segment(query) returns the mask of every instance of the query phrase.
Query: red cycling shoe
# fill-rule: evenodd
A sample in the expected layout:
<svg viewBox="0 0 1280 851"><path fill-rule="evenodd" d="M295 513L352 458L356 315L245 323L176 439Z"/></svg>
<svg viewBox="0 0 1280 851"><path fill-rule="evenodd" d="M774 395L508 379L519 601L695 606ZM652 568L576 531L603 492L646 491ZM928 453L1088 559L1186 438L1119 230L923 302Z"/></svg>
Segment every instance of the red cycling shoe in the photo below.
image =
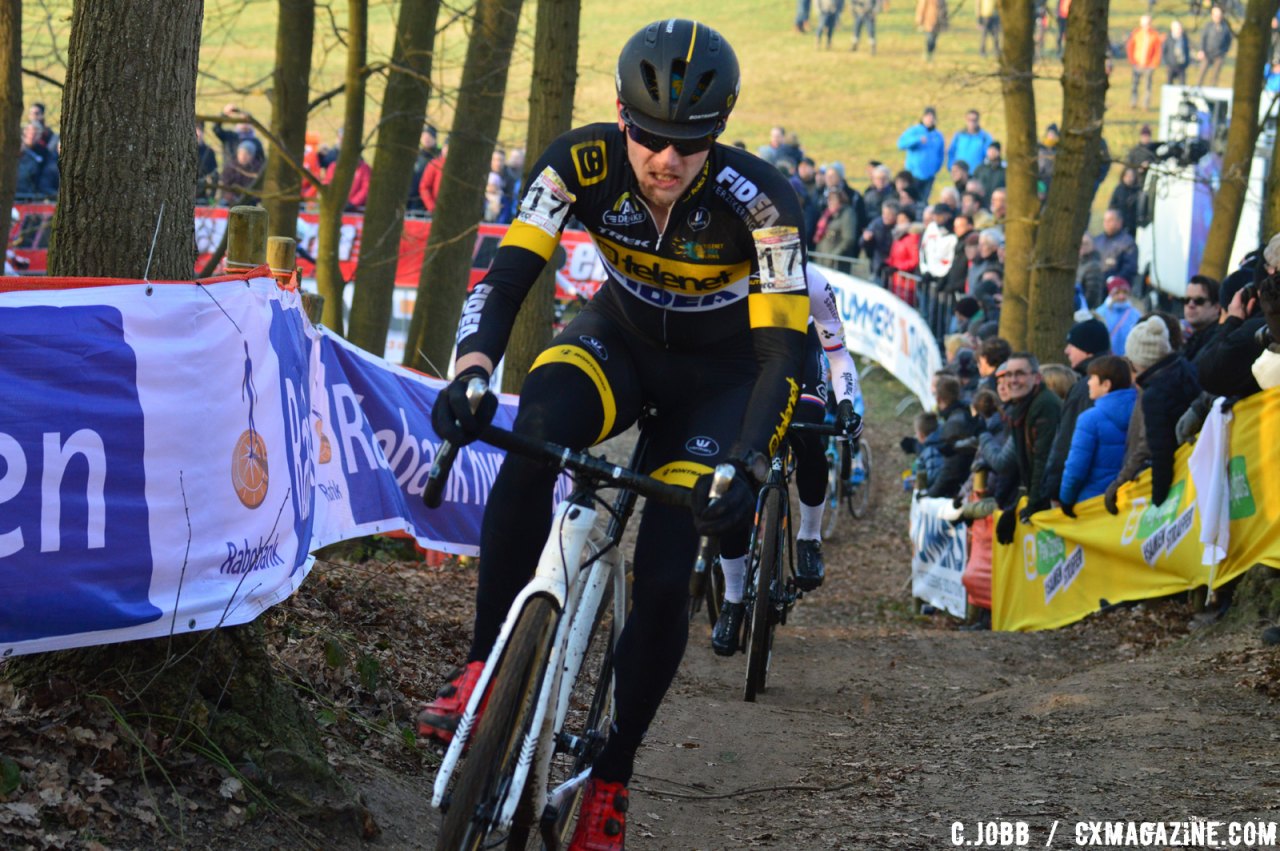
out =
<svg viewBox="0 0 1280 851"><path fill-rule="evenodd" d="M592 778L587 781L575 831L568 847L568 851L624 851L625 817L629 803L629 794L625 784L599 780Z"/></svg>
<svg viewBox="0 0 1280 851"><path fill-rule="evenodd" d="M460 720L484 667L484 661L473 661L454 671L450 676L450 682L440 689L435 700L423 706L417 717L418 736L433 738L445 744L451 742ZM487 703L487 696L480 706L475 719L477 725Z"/></svg>

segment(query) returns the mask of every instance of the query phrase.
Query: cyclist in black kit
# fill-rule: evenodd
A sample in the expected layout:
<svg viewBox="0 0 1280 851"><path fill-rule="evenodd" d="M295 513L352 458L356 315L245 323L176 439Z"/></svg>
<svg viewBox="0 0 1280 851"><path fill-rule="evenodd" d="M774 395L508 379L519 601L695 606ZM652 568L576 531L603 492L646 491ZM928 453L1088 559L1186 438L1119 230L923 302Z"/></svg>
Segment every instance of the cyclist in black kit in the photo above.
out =
<svg viewBox="0 0 1280 851"><path fill-rule="evenodd" d="M488 395L473 415L464 390L473 376L489 377L506 344L518 308L557 244L570 215L591 233L608 276L597 295L536 360L523 387L514 430L575 448L590 446L629 428L648 404L656 408L647 473L693 490L694 513L652 502L645 505L635 548L633 605L616 650L616 724L592 771L571 849L622 849L627 790L636 751L678 667L686 645L688 580L699 533L745 540L754 510L756 475L783 435L797 401L809 306L799 201L783 176L762 160L717 142L738 95L739 69L733 50L718 32L691 20L672 19L652 23L633 36L622 50L616 73L618 121L574 129L553 143L534 167L517 214L487 274L465 303L457 335L456 379L439 396L431 416L438 436L460 444L474 440L496 411L496 399ZM468 663L419 716L419 733L450 739L511 602L532 574L550 527L554 472L517 456L506 457L492 491L483 522L475 630ZM728 494L709 501L712 468L727 461L739 469Z"/></svg>

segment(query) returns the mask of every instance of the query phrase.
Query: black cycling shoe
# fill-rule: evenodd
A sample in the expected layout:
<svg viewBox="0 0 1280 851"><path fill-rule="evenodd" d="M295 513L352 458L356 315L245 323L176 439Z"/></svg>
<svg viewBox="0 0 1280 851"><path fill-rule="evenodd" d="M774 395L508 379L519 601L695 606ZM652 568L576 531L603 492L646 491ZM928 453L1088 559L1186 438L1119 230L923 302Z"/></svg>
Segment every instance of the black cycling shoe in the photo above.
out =
<svg viewBox="0 0 1280 851"><path fill-rule="evenodd" d="M711 644L714 652L721 656L733 656L739 648L739 639L745 612L745 606L743 602L734 603L726 601L722 604L719 616L712 633Z"/></svg>
<svg viewBox="0 0 1280 851"><path fill-rule="evenodd" d="M796 543L797 564L796 569L796 586L803 591L813 591L822 585L825 575L825 567L823 558L821 541L804 539L799 539Z"/></svg>

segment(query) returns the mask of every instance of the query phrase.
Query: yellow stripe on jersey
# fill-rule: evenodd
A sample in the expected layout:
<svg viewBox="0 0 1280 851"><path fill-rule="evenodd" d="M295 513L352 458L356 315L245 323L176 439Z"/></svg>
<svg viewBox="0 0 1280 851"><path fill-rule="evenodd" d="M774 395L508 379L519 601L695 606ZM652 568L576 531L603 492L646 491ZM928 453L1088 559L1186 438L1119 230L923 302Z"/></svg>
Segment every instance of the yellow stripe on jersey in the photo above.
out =
<svg viewBox="0 0 1280 851"><path fill-rule="evenodd" d="M751 328L784 328L805 333L810 311L810 305L807 292L802 291L798 293L751 293L748 297L749 319Z"/></svg>
<svg viewBox="0 0 1280 851"><path fill-rule="evenodd" d="M681 460L668 463L650 473L652 477L669 484L679 487L692 488L697 478L703 475L713 473L713 469L709 466L690 461Z"/></svg>
<svg viewBox="0 0 1280 851"><path fill-rule="evenodd" d="M501 246L513 246L523 248L536 254L544 260L550 259L558 242L558 237L548 234L540 228L517 220L510 225L501 242Z"/></svg>
<svg viewBox="0 0 1280 851"><path fill-rule="evenodd" d="M602 260L621 276L640 282L658 286L664 289L693 295L713 292L748 277L752 271L750 259L735 264L695 263L659 256L627 246L593 233ZM720 246L694 246L689 251L718 252Z"/></svg>
<svg viewBox="0 0 1280 851"><path fill-rule="evenodd" d="M565 363L581 369L592 381L599 395L603 412L603 423L600 433L595 442L599 442L608 436L616 420L616 400L606 377L598 362L583 348L570 345L558 345L545 350L538 356L530 368L531 371L540 367L556 363Z"/></svg>

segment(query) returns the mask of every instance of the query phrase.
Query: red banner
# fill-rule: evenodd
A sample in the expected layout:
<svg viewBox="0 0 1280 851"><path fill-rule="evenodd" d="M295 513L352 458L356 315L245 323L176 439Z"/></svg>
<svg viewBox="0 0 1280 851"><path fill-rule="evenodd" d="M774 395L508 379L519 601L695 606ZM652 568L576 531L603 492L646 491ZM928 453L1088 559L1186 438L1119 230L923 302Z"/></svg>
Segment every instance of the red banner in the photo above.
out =
<svg viewBox="0 0 1280 851"><path fill-rule="evenodd" d="M561 239L564 255L557 276L557 296L563 300L593 295L602 282L604 273L593 244L584 231L565 231ZM43 274L47 267L47 249L54 206L50 204L20 204L15 207L19 215L11 228L10 247L20 260L28 261L24 274ZM395 282L398 288L416 289L431 222L423 219L406 219L401 242ZM197 206L194 210L195 236L198 256L194 270L201 269L220 243L226 228L228 208ZM362 214L349 213L343 216L339 248L340 266L344 279L352 281L358 263L363 224ZM474 285L487 270L508 226L484 223L479 225L474 251L470 285ZM299 215L297 226L298 266L304 278L314 277L314 264L308 258L314 257L318 249L318 214L306 212Z"/></svg>

